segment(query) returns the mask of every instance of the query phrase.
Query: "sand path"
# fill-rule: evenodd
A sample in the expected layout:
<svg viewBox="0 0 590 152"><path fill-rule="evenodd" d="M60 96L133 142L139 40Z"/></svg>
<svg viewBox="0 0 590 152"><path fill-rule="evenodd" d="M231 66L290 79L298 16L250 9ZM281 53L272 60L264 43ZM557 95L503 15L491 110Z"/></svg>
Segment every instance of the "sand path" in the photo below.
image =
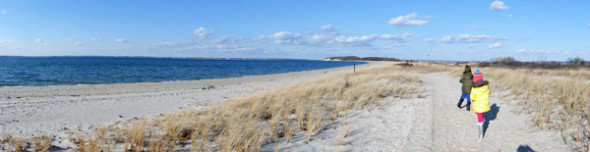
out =
<svg viewBox="0 0 590 152"><path fill-rule="evenodd" d="M530 125L530 120L523 115L515 114L516 106L500 99L501 96L508 96L509 92L503 91L492 92L491 103L493 109L484 116L488 120L486 133L483 141L479 141L476 115L471 111L467 111L456 107L460 92L459 78L452 77L447 72L423 74L422 78L427 92L425 98L403 99L386 98L381 102L385 105L373 106L351 112L346 120L341 119L328 125L324 131L312 139L310 143L304 143L305 135L301 133L297 135L288 143L283 141L263 146L262 151L272 151L276 150L285 151L571 151L569 147L563 143L560 135L554 131L540 130ZM347 138L342 138L348 126L349 130Z"/></svg>
<svg viewBox="0 0 590 152"><path fill-rule="evenodd" d="M485 151L526 151L530 150L539 151L571 151L563 141L558 133L554 131L542 131L537 129L530 125L530 119L523 115L518 115L513 112L518 109L508 101L500 97L506 95L500 92L493 92L490 100L491 110L485 114L487 128L484 139L480 142L478 138L478 128L476 124L477 120L476 116L473 112L457 108L456 105L460 94L459 90L461 85L458 78L451 77L448 73L431 73L422 76L428 92L427 99L416 112L416 117L413 128L408 139L410 144L406 145L403 151ZM494 83L492 81L490 87L493 87Z"/></svg>

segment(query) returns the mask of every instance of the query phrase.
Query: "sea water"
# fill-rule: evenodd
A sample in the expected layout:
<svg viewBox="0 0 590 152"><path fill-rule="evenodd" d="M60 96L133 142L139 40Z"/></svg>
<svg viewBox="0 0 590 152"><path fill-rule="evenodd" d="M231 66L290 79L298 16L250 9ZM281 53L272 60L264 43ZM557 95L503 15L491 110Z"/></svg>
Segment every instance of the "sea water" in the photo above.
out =
<svg viewBox="0 0 590 152"><path fill-rule="evenodd" d="M210 79L281 73L339 67L356 65L366 63L364 62L342 62L307 60L232 60L208 59L153 58L141 57L22 57L0 56L0 86L25 86L48 85L95 84L116 83L149 82L191 80Z"/></svg>

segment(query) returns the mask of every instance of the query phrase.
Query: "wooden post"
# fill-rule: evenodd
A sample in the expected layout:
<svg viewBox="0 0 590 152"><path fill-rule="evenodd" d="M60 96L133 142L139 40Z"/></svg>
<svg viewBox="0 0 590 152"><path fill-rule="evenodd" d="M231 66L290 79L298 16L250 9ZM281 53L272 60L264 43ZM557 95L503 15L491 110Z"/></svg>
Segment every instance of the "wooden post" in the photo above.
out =
<svg viewBox="0 0 590 152"><path fill-rule="evenodd" d="M356 73L356 64L353 64L353 72Z"/></svg>

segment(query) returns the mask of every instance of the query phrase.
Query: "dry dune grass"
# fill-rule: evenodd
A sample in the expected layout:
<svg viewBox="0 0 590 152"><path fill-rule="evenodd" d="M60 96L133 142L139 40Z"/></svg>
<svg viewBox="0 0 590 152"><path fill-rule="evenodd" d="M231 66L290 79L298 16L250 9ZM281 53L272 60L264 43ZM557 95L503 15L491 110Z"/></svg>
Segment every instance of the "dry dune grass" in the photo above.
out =
<svg viewBox="0 0 590 152"><path fill-rule="evenodd" d="M361 70L318 78L308 81L280 88L265 90L246 97L239 97L217 104L210 105L204 108L185 110L164 114L157 117L145 118L125 123L108 126L102 126L93 133L80 133L70 139L78 145L78 151L109 151L113 149L122 149L132 151L172 151L185 148L190 144L191 149L197 151L258 151L261 146L266 143L275 142L280 138L290 142L291 137L298 132L304 133L307 137L307 142L313 139L314 135L322 131L327 123L342 117L351 109L362 109L365 105L376 104L379 99L391 96L398 98L410 98L421 95L425 90L420 88L419 72L427 72L438 71L446 69L446 65L428 64L415 64L411 67L401 67L391 63L384 63L379 66ZM14 147L23 148L23 140L14 140ZM39 141L39 145L46 145L44 140ZM342 138L346 137L346 132Z"/></svg>
<svg viewBox="0 0 590 152"><path fill-rule="evenodd" d="M520 102L525 111L529 113L533 116L532 120L534 125L543 128L555 129L561 131L565 141L578 151L589 151L590 141L590 70L582 68L580 69L557 69L553 70L541 69L524 69L502 68L480 68L484 74L484 79L492 79L494 86L510 90ZM455 74L461 74L462 68L456 67L452 72Z"/></svg>
<svg viewBox="0 0 590 152"><path fill-rule="evenodd" d="M174 141L173 145L181 144L189 139L195 150L209 151L213 150L228 151L258 151L262 144L275 141L278 137L288 139L296 132L304 132L307 136L307 141L312 140L313 135L321 132L328 121L341 117L343 112L355 108L361 108L362 106L375 103L378 99L389 96L394 96L400 98L409 98L416 90L419 84L419 79L418 75L400 71L412 71L387 64L386 66L326 77L292 85L282 88L263 91L247 97L235 98L223 103L211 106L201 110L193 110L163 115L163 124L156 124L147 126L163 126L164 130L155 130L161 134L155 134L148 140L167 141Z"/></svg>

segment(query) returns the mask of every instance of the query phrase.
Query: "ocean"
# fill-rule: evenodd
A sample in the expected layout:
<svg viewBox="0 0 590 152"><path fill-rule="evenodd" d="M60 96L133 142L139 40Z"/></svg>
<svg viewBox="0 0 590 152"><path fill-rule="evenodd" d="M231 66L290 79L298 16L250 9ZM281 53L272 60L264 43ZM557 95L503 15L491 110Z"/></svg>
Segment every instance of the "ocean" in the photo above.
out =
<svg viewBox="0 0 590 152"><path fill-rule="evenodd" d="M236 77L281 73L339 67L363 64L367 62L343 62L308 60L229 60L207 59L152 58L142 57L22 57L0 56L0 86L33 86L56 85L90 84L126 83L139 82L153 82L170 81L210 79Z"/></svg>

